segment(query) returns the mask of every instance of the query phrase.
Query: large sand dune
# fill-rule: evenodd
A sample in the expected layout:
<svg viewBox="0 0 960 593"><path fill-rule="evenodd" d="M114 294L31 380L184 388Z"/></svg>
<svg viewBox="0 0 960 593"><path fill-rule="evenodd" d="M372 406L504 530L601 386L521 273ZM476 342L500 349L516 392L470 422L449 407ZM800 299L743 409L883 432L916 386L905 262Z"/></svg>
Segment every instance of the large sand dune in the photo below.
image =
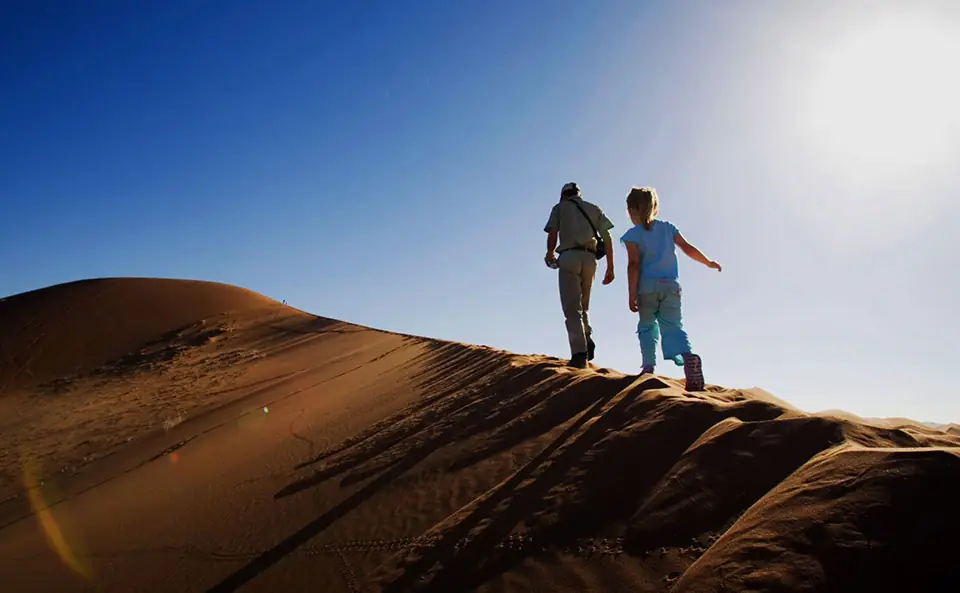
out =
<svg viewBox="0 0 960 593"><path fill-rule="evenodd" d="M957 539L960 528L960 439L955 426L937 428L907 420L867 421L839 412L809 415L758 389L740 390L709 386L705 392L686 393L680 380L624 375L608 369L573 370L554 359L390 333L306 314L240 288L213 283L144 279L106 279L60 285L0 300L0 591L378 591L618 591L955 591L960 581Z"/></svg>

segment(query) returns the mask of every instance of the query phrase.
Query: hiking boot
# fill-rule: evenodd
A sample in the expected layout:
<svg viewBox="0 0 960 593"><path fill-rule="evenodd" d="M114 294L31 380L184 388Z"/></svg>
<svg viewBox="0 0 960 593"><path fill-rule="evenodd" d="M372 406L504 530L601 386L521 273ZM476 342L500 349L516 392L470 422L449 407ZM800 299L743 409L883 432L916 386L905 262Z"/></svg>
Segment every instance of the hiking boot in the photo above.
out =
<svg viewBox="0 0 960 593"><path fill-rule="evenodd" d="M702 369L702 362L700 356L696 354L688 354L684 356L684 373L686 378L685 391L702 391L704 388L704 379Z"/></svg>
<svg viewBox="0 0 960 593"><path fill-rule="evenodd" d="M577 368L586 368L588 364L587 353L586 352L574 354L571 358L568 363L569 366Z"/></svg>
<svg viewBox="0 0 960 593"><path fill-rule="evenodd" d="M592 361L595 356L595 344L591 337L587 337L587 360Z"/></svg>

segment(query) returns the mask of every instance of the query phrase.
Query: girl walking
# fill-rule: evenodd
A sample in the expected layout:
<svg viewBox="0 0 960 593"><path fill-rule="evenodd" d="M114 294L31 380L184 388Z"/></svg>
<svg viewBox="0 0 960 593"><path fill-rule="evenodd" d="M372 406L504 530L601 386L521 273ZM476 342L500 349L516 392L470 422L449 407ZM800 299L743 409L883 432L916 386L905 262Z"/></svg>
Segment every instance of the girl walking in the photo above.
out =
<svg viewBox="0 0 960 593"><path fill-rule="evenodd" d="M620 237L628 252L628 269L629 309L639 315L637 330L642 355L643 373L654 373L657 341L662 338L662 353L664 358L684 367L687 391L701 391L704 387L701 357L692 352L688 336L682 325L681 302L681 289L678 279L677 247L692 259L721 272L720 264L707 258L698 248L687 242L674 224L656 218L659 212L659 201L655 188L633 187L627 197L627 211L634 225Z"/></svg>

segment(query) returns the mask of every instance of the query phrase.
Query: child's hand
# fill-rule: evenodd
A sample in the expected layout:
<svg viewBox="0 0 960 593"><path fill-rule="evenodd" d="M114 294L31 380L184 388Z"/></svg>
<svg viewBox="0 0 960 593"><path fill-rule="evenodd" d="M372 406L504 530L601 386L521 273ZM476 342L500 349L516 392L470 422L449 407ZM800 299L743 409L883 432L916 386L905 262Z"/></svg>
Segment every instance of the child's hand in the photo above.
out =
<svg viewBox="0 0 960 593"><path fill-rule="evenodd" d="M709 267L718 271L722 271L721 265L717 262L712 260L707 264Z"/></svg>
<svg viewBox="0 0 960 593"><path fill-rule="evenodd" d="M628 304L630 311L635 313L639 311L638 298L636 295L631 294L629 297L629 304Z"/></svg>

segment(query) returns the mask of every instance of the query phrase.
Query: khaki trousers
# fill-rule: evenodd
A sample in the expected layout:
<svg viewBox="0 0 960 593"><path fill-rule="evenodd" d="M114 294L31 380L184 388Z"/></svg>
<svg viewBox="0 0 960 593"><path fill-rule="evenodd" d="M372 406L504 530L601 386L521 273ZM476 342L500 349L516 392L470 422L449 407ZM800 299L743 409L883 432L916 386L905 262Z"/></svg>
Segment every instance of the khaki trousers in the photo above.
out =
<svg viewBox="0 0 960 593"><path fill-rule="evenodd" d="M577 250L569 250L562 253L558 258L559 290L562 309L565 317L565 323L572 355L587 352L587 339L592 333L588 313L591 291L597 267L596 257L593 253Z"/></svg>

